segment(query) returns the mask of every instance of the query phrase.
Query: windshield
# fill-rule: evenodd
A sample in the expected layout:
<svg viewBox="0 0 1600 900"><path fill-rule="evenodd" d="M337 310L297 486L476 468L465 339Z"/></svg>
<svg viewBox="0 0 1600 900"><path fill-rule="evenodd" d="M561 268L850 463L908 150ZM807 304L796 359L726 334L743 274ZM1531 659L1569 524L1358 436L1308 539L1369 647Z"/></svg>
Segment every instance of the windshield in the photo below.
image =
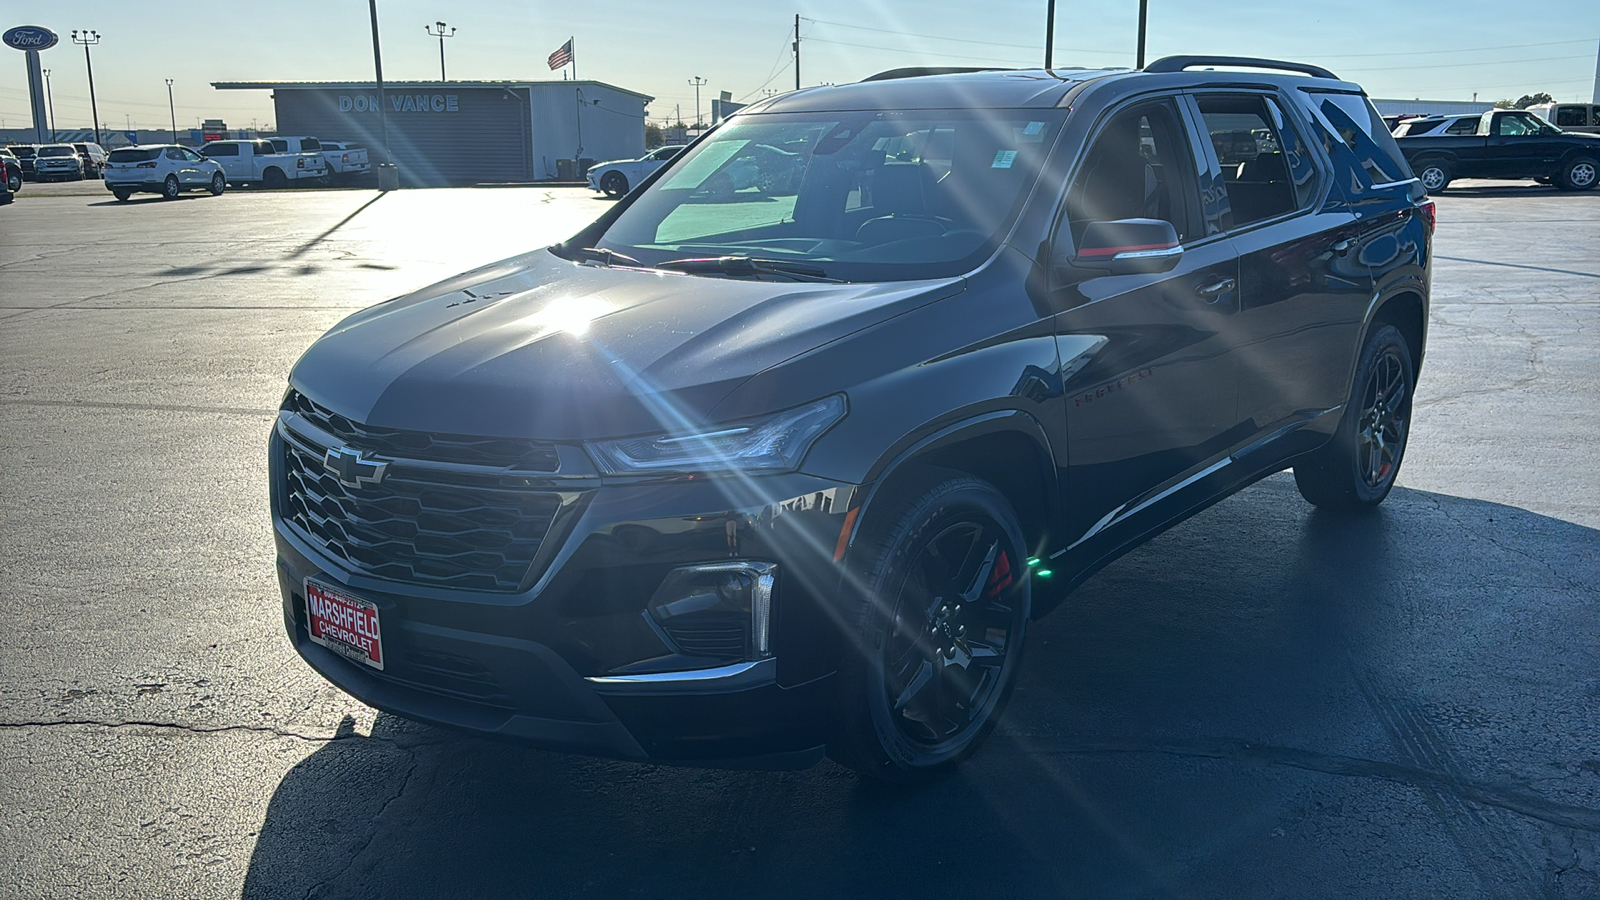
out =
<svg viewBox="0 0 1600 900"><path fill-rule="evenodd" d="M35 148L28 146L17 146L8 148L17 158L31 158L35 156Z"/></svg>
<svg viewBox="0 0 1600 900"><path fill-rule="evenodd" d="M76 156L76 151L70 146L48 146L41 148L38 152L38 156L43 157L69 157Z"/></svg>
<svg viewBox="0 0 1600 900"><path fill-rule="evenodd" d="M856 282L952 276L969 270L993 250L1014 217L1065 114L1052 110L844 112L744 116L732 120L673 162L666 176L637 198L606 231L597 245L653 265L688 257L746 256L816 263L828 276Z"/></svg>

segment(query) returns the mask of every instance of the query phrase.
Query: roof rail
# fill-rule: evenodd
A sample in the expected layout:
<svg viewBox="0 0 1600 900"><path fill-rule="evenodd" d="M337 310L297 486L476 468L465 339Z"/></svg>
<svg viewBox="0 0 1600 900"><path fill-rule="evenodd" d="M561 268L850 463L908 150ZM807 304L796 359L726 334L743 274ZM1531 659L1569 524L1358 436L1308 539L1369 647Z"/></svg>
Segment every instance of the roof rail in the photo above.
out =
<svg viewBox="0 0 1600 900"><path fill-rule="evenodd" d="M864 83L935 75L960 74L995 71L1008 71L1000 67L903 67L880 72L860 80Z"/></svg>
<svg viewBox="0 0 1600 900"><path fill-rule="evenodd" d="M1158 60L1145 67L1144 71L1148 73L1172 73L1199 66L1229 66L1284 70L1302 73L1316 77L1339 80L1331 71L1318 66L1302 63L1259 58L1216 56L1169 56Z"/></svg>

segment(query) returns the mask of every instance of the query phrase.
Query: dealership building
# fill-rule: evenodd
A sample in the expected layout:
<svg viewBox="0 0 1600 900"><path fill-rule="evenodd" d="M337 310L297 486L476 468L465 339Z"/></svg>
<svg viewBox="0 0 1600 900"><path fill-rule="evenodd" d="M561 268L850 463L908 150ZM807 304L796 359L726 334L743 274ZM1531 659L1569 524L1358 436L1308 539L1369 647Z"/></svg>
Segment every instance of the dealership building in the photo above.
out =
<svg viewBox="0 0 1600 900"><path fill-rule="evenodd" d="M362 142L375 163L382 161L384 141L378 108L385 109L389 146L404 186L434 186L577 179L592 161L636 158L645 152L645 110L652 97L597 81L466 81L386 82L381 98L375 82L213 82L219 90L270 90L275 101L277 134Z"/></svg>

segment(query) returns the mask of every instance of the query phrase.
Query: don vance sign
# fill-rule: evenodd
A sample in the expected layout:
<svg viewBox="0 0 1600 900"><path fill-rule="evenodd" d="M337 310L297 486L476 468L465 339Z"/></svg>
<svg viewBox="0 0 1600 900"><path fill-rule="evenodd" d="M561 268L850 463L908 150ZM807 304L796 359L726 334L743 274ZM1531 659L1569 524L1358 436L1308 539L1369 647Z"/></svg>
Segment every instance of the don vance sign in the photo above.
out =
<svg viewBox="0 0 1600 900"><path fill-rule="evenodd" d="M391 112L448 113L459 112L458 94L400 94L385 93ZM361 112L376 111L380 108L378 95L339 95L337 108L342 112Z"/></svg>

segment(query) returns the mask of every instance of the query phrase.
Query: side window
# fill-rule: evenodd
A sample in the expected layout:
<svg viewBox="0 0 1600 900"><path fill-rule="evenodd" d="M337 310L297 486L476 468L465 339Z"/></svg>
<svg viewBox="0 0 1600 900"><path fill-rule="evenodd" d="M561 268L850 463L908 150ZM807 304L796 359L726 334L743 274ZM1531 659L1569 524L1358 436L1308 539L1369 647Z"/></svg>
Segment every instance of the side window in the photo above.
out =
<svg viewBox="0 0 1600 900"><path fill-rule="evenodd" d="M1266 97L1251 95L1200 94L1195 98L1222 172L1236 227L1290 213L1309 204L1316 185L1315 167L1304 144L1276 104Z"/></svg>
<svg viewBox="0 0 1600 900"><path fill-rule="evenodd" d="M1465 117L1457 120L1446 129L1447 133L1454 135L1476 135L1480 120L1476 117Z"/></svg>
<svg viewBox="0 0 1600 900"><path fill-rule="evenodd" d="M1381 118L1364 95L1305 90L1316 111L1317 122L1324 132L1321 139L1331 158L1341 159L1341 151L1354 154L1354 163L1367 173L1371 184L1384 184L1407 180L1412 177L1407 163L1392 136L1381 127ZM1359 192L1362 185L1352 185Z"/></svg>
<svg viewBox="0 0 1600 900"><path fill-rule="evenodd" d="M1496 134L1500 136L1530 136L1549 133L1550 127L1530 114L1522 112L1504 114L1496 117Z"/></svg>
<svg viewBox="0 0 1600 900"><path fill-rule="evenodd" d="M1555 110L1555 124L1560 127L1579 127L1588 125L1587 107L1581 106L1558 106Z"/></svg>
<svg viewBox="0 0 1600 900"><path fill-rule="evenodd" d="M1194 157L1189 148L1175 108L1169 102L1142 104L1114 115L1096 135L1069 190L1065 213L1073 244L1077 244L1089 222L1153 217L1172 223L1181 242L1201 237L1197 226Z"/></svg>
<svg viewBox="0 0 1600 900"><path fill-rule="evenodd" d="M183 151L177 148L166 148L164 154L167 159L181 162L185 160Z"/></svg>
<svg viewBox="0 0 1600 900"><path fill-rule="evenodd" d="M208 157L235 157L239 155L239 147L235 144L216 144L203 147L201 152Z"/></svg>

